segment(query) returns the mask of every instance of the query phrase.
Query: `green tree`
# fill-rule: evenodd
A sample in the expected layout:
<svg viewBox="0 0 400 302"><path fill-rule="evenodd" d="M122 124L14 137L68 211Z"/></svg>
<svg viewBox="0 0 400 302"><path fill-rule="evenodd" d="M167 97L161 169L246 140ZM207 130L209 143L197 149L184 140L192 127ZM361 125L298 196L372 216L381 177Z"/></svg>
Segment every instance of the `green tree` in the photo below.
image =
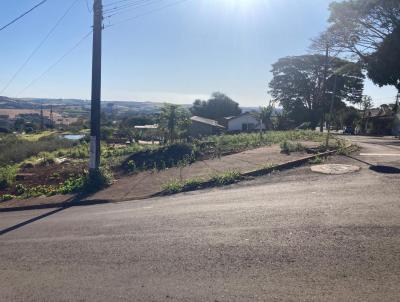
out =
<svg viewBox="0 0 400 302"><path fill-rule="evenodd" d="M330 15L329 20L330 24L329 31L331 36L335 37L336 46L351 52L363 58L376 51L385 38L387 38L400 24L400 1L396 0L348 0L339 2L336 1L330 4Z"/></svg>
<svg viewBox="0 0 400 302"><path fill-rule="evenodd" d="M363 110L362 121L365 122L361 126L363 133L366 133L368 130L368 124L369 120L368 111L369 109L373 108L373 102L371 97L366 95L362 97L361 108Z"/></svg>
<svg viewBox="0 0 400 302"><path fill-rule="evenodd" d="M159 124L160 126L166 134L165 136L165 140L172 143L182 134L186 132L190 124L189 113L186 109L181 106L172 104L166 104L160 109Z"/></svg>
<svg viewBox="0 0 400 302"><path fill-rule="evenodd" d="M330 8L331 13L329 19L330 25L328 31L329 36L333 37L334 42L336 48L352 53L364 64L372 81L379 86L394 85L400 93L400 64L398 59L400 56L400 0L347 0L340 2L335 2L331 3Z"/></svg>
<svg viewBox="0 0 400 302"><path fill-rule="evenodd" d="M302 55L282 58L272 65L273 78L269 84L270 92L274 99L282 105L286 117L297 125L309 121L314 129L322 118L323 120L323 113L328 111L332 93L335 95L334 102L334 107L336 107L344 100L354 104L360 102L363 90L363 76L361 70L361 66L338 58L329 58L330 63L327 67L325 55ZM325 85L324 89L321 88Z"/></svg>
<svg viewBox="0 0 400 302"><path fill-rule="evenodd" d="M400 26L394 30L394 32L387 36L379 46L376 52L366 57L365 61L367 66L368 77L376 84L380 86L390 85L395 86L400 94Z"/></svg>
<svg viewBox="0 0 400 302"><path fill-rule="evenodd" d="M206 101L198 100L195 101L190 109L191 113L194 115L212 119L218 119L229 116L235 116L241 114L241 109L239 108L239 104L234 101L230 98L224 94L219 92L215 92L210 99Z"/></svg>
<svg viewBox="0 0 400 302"><path fill-rule="evenodd" d="M272 130L273 128L272 115L274 111L274 107L270 104L266 107L260 107L260 119L266 130Z"/></svg>

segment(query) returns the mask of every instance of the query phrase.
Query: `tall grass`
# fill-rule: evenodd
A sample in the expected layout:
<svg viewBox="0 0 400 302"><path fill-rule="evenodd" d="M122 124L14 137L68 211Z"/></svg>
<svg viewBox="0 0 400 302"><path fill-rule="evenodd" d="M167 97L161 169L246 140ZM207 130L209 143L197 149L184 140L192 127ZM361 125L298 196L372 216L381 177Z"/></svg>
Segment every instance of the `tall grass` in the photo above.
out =
<svg viewBox="0 0 400 302"><path fill-rule="evenodd" d="M10 135L5 137L0 140L0 166L11 164L19 163L28 158L37 155L41 152L52 152L59 149L64 148L73 147L74 142L54 136L46 137L41 138L36 141L31 141L20 139L14 135Z"/></svg>
<svg viewBox="0 0 400 302"><path fill-rule="evenodd" d="M279 144L285 141L310 141L321 142L325 139L325 135L319 132L307 130L297 130L295 131L270 131L262 133L251 133L229 134L218 136L209 136L203 140L214 144L217 152L223 154L223 153L238 152L249 149L274 144Z"/></svg>

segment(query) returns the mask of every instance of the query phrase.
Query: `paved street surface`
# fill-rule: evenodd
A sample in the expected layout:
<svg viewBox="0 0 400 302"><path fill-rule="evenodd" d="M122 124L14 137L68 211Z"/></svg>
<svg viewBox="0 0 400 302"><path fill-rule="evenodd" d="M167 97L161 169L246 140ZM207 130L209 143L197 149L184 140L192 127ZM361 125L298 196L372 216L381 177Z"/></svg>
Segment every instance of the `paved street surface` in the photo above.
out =
<svg viewBox="0 0 400 302"><path fill-rule="evenodd" d="M389 165L400 169L400 157L375 155L356 155L354 159L335 157L328 162L360 165L361 171L338 176L312 173L309 167L303 167L224 188L181 194L175 196L114 204L70 208L55 212L48 210L0 213L0 278L1 301L400 301L400 174L387 174L372 171L369 164ZM399 140L352 137L364 147L360 153L387 154L400 153Z"/></svg>

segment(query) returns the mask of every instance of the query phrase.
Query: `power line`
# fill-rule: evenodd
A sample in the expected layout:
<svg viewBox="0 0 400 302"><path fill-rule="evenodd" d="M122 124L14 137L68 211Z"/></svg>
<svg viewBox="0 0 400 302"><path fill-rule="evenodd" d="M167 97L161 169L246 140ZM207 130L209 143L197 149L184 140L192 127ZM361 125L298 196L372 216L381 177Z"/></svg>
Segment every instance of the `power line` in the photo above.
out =
<svg viewBox="0 0 400 302"><path fill-rule="evenodd" d="M60 58L51 65L43 72L37 77L33 80L22 90L18 93L17 97L21 95L21 94L32 86L45 75L49 72L57 65L74 50L85 40L91 35L93 31L90 31L90 32L80 39L78 43L77 43L60 57ZM191 1L189 0L179 0L181 1L176 1L167 5L162 6L152 10L146 12L121 21L117 23L112 24L106 27L107 28L123 23L127 22L131 20L139 18L153 13L179 4L184 2ZM122 1L124 0L119 0ZM128 1L130 0L125 0Z"/></svg>
<svg viewBox="0 0 400 302"><path fill-rule="evenodd" d="M5 29L11 25L16 22L20 19L34 10L49 0L43 0L27 11L16 18L12 20L12 21L5 25L0 28L0 32L1 31Z"/></svg>
<svg viewBox="0 0 400 302"><path fill-rule="evenodd" d="M52 64L43 72L37 77L33 80L22 90L18 93L16 97L20 96L22 93L28 89L40 79L49 72L56 66L66 57L79 46L84 41L91 35L92 31L90 31L77 42L74 46L69 49L57 60Z"/></svg>
<svg viewBox="0 0 400 302"><path fill-rule="evenodd" d="M106 8L113 5L119 5L119 4L123 5L130 2L141 2L138 0L118 0L120 1L116 1L108 3L103 5L104 8ZM144 2L147 0L141 0Z"/></svg>
<svg viewBox="0 0 400 302"><path fill-rule="evenodd" d="M0 92L0 94L4 94L2 93L8 88L18 75L26 66L33 57L44 44L66 16L70 11L73 7L79 0L74 0L64 13L57 21L55 24L46 35L33 51L31 53L21 66L20 66L10 79L2 89Z"/></svg>
<svg viewBox="0 0 400 302"><path fill-rule="evenodd" d="M191 0L179 0L181 1L176 1L172 3L166 5L153 9L141 14L128 18L112 24L109 25L105 28L113 27L113 26L121 24L138 18L152 14L152 13L160 11L176 5L186 2Z"/></svg>
<svg viewBox="0 0 400 302"><path fill-rule="evenodd" d="M143 7L156 4L161 2L164 0L150 0L147 2L137 3L119 7L115 7L117 8L110 10L104 12L109 13L109 15L106 15L105 18L109 18L119 14L127 12L127 11Z"/></svg>

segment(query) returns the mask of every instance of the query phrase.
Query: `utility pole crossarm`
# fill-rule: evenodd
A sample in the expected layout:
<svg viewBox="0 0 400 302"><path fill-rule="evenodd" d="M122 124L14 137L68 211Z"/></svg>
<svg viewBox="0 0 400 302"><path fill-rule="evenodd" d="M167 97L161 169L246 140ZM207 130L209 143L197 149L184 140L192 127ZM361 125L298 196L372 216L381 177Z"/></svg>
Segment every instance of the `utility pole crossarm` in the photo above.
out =
<svg viewBox="0 0 400 302"><path fill-rule="evenodd" d="M91 99L91 120L90 143L90 159L89 168L92 173L97 171L100 166L100 121L101 99L101 62L102 40L102 27L103 13L102 0L94 0L93 9L93 43L92 66L92 76Z"/></svg>

